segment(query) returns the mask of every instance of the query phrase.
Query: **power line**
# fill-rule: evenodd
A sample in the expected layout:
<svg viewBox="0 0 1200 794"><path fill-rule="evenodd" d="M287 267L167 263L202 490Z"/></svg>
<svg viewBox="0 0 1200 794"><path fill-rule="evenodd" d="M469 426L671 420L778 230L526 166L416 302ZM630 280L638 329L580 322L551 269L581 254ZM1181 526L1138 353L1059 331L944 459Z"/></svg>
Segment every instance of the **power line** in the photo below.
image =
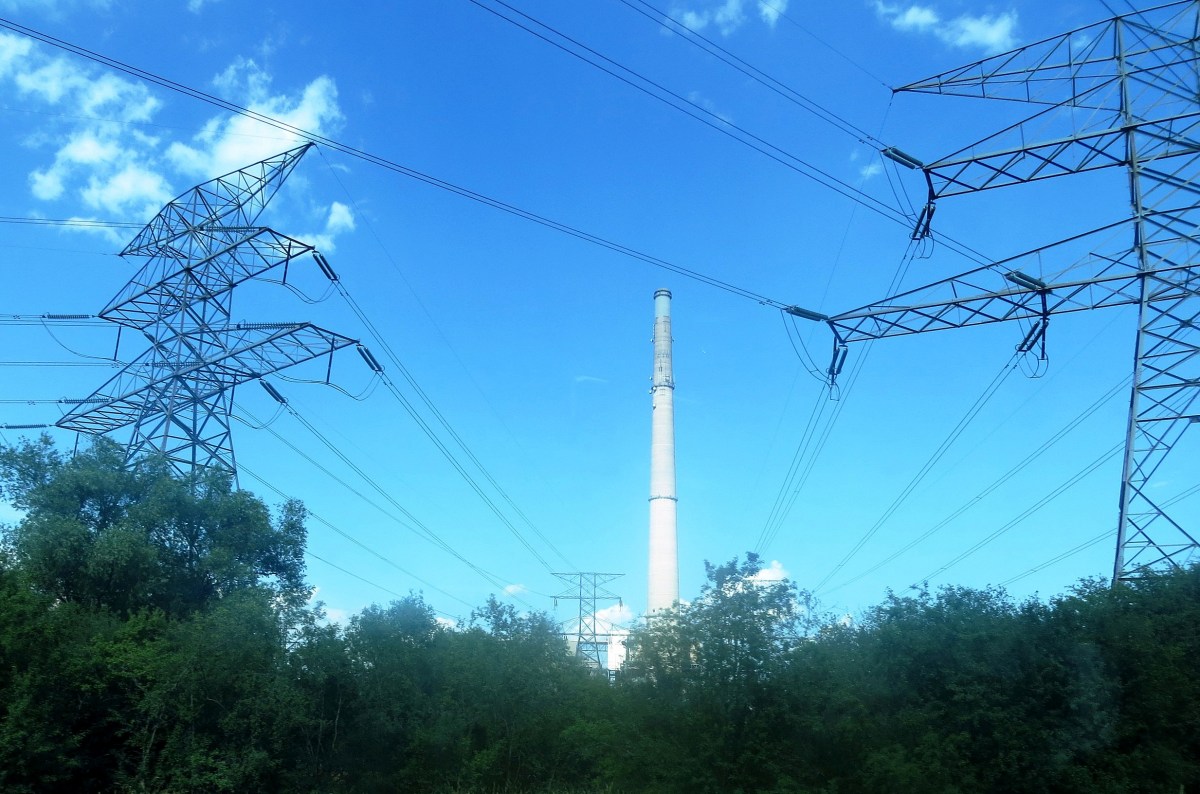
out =
<svg viewBox="0 0 1200 794"><path fill-rule="evenodd" d="M766 7L847 62L877 82L890 92L895 91L893 87L885 80L874 73L807 27L802 24L792 16L786 13L786 9L765 0L758 0L761 6Z"/></svg>
<svg viewBox="0 0 1200 794"><path fill-rule="evenodd" d="M1118 533L1115 528L1106 531L1095 537L1061 553L1052 558L1008 579L1001 582L1001 586L1006 586L1027 577L1090 548L1105 540L1112 538ZM1200 483L1176 496L1162 503L1164 508L1172 506L1180 501L1200 492Z"/></svg>
<svg viewBox="0 0 1200 794"><path fill-rule="evenodd" d="M109 68L280 130L299 139L321 144L335 151L501 211L678 275L778 309L786 308L787 304L640 251L600 236L538 214L408 167L396 162L310 131L115 59L0 17L0 27L87 59Z"/></svg>
<svg viewBox="0 0 1200 794"><path fill-rule="evenodd" d="M811 453L807 452L812 442L810 427L814 427L825 407L820 404L814 405L809 420L791 464L778 493L775 502L760 534L756 548L760 553L764 552L777 536L814 469L859 377L871 350L871 344L867 343L861 356L856 359L846 380L845 385L838 394L837 405L823 427ZM893 274L888 289L889 294L898 289L907 273L916 249L914 241L910 241ZM830 381L837 374L831 361ZM830 400L834 396L831 389Z"/></svg>
<svg viewBox="0 0 1200 794"><path fill-rule="evenodd" d="M429 588L469 608L474 608L473 604L441 588L426 579L420 577L398 564L387 555L381 554L353 535L331 523L321 516L305 507L305 515L316 521L359 548L366 553L399 571L404 575L414 579ZM380 589L399 597L404 596L364 578L310 552L306 549L305 553L327 565L334 567L339 571ZM267 481L260 475L240 464L239 469L260 482L264 487L269 489L282 499L291 501L295 499Z"/></svg>
<svg viewBox="0 0 1200 794"><path fill-rule="evenodd" d="M537 528L496 480L432 401L340 280L334 276L333 281L343 299L381 347L389 359L398 369L429 411L500 496L551 551L570 566L570 563L551 541ZM430 439L452 466L486 505L532 555L551 573L552 568L487 494L447 446L441 440L412 404L380 367L375 371L385 385L426 436Z"/></svg>
<svg viewBox="0 0 1200 794"><path fill-rule="evenodd" d="M681 112L831 190L911 231L915 219L798 156L754 134L696 102L675 92L501 0L467 0L473 4L537 38L590 65L645 94ZM974 249L949 237L939 235L949 249L979 264L991 264L990 260ZM543 33L487 4L490 3L503 8L549 33ZM861 132L847 121L841 121L852 129ZM831 111L822 111L839 120ZM874 139L867 132L861 135Z"/></svg>
<svg viewBox="0 0 1200 794"><path fill-rule="evenodd" d="M1129 385L1131 378L1127 377L1114 386L1052 436L1044 441L1040 446L978 493L963 503L958 508L920 535L867 570L825 591L828 594L850 585L877 571L895 560L932 536L990 495L1035 461L1096 412Z"/></svg>
<svg viewBox="0 0 1200 794"><path fill-rule="evenodd" d="M304 425L320 441L408 520L403 520L382 507L301 449L273 428L268 427L267 431L296 454L366 503L397 524L449 554L470 568L491 585L504 593L505 586L499 577L477 565L453 548L439 535L427 526L396 500L372 478L350 460L321 433L300 418L293 408L288 405L290 414ZM518 598L523 603L532 608L530 604Z"/></svg>
<svg viewBox="0 0 1200 794"><path fill-rule="evenodd" d="M885 144L864 130L833 111L821 105L785 83L749 63L683 22L645 0L617 0L622 4L639 14L664 27L683 39L809 113L861 142L881 148L887 148Z"/></svg>
<svg viewBox="0 0 1200 794"><path fill-rule="evenodd" d="M983 548L1016 526L1081 481L1119 453L1125 447L1122 441L1104 453L1041 499L1014 518L936 570L921 578L920 582L926 582L940 575Z"/></svg>
<svg viewBox="0 0 1200 794"><path fill-rule="evenodd" d="M416 291L366 215L358 210L358 204L321 148L317 148L318 152L333 178L341 189L347 200L364 222L388 262L393 268L433 327L515 446L525 451L519 440L502 417L443 330L440 324ZM528 518L497 485L503 499L511 504L522 520L540 537L547 543L555 555L571 567L576 567L560 553L549 540L544 537ZM390 345L370 326L369 330L380 346L406 377L410 377L408 370L394 353ZM430 403L431 408L457 440L457 435L436 408ZM474 459L473 455L463 442L459 440L465 451ZM425 392L417 387L419 393L426 401ZM339 280L329 288L335 289ZM482 464L478 464L483 471Z"/></svg>
<svg viewBox="0 0 1200 794"><path fill-rule="evenodd" d="M859 190L852 185L717 114L693 100L679 94L602 54L590 47L500 0L467 0L473 4L537 38L594 67L637 90L691 117L717 131L753 149L784 166L908 229L912 228L913 220L900 211ZM531 23L527 24L498 10L488 3L501 7ZM529 25L534 25L550 34L540 32Z"/></svg>
<svg viewBox="0 0 1200 794"><path fill-rule="evenodd" d="M909 482L889 505L875 522L833 568L813 589L814 593L820 591L870 540L895 513L936 465L1007 379L1014 369L1018 360L1019 353L1008 360L947 436L942 441Z"/></svg>
<svg viewBox="0 0 1200 794"><path fill-rule="evenodd" d="M63 226L89 228L124 228L138 230L145 224L130 222L123 222L78 218L62 219L10 216L0 216L0 223L26 225Z"/></svg>

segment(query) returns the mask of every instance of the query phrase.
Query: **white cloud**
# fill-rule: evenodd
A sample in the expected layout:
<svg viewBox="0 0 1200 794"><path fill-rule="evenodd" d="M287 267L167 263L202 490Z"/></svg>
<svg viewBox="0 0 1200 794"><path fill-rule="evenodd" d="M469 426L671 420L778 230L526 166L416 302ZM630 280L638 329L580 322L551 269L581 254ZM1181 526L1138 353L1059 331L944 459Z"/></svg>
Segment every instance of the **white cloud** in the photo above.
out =
<svg viewBox="0 0 1200 794"><path fill-rule="evenodd" d="M871 0L877 14L894 28L903 32L932 34L945 43L958 48L983 50L988 53L996 53L1015 47L1015 32L1018 19L1016 10L990 15L962 15L946 20L933 7L914 4L905 6L887 3L882 0Z"/></svg>
<svg viewBox="0 0 1200 794"><path fill-rule="evenodd" d="M610 382L606 379L589 375L577 375L572 379L576 383L589 383L606 384Z"/></svg>
<svg viewBox="0 0 1200 794"><path fill-rule="evenodd" d="M628 624L634 620L635 616L631 608L622 602L610 606L597 611L594 616L597 622L597 627L606 630L610 630L617 626Z"/></svg>
<svg viewBox="0 0 1200 794"><path fill-rule="evenodd" d="M303 139L295 134L244 116L216 116L187 144L176 142L169 146L166 154L171 163L184 172L202 179L227 173L301 143ZM321 135L329 134L342 119L336 85L327 75L316 78L297 95L271 94L271 77L252 60L240 59L214 80L215 87L223 96L236 98L252 111L274 118L292 127Z"/></svg>
<svg viewBox="0 0 1200 794"><path fill-rule="evenodd" d="M759 13L762 20L772 27L776 24L780 16L786 13L789 0L759 0L758 5Z"/></svg>
<svg viewBox="0 0 1200 794"><path fill-rule="evenodd" d="M876 161L868 164L859 169L860 178L865 181L883 172L883 165Z"/></svg>
<svg viewBox="0 0 1200 794"><path fill-rule="evenodd" d="M1014 10L1000 15L974 17L962 16L951 21L943 33L938 33L940 37L957 47L966 48L978 48L988 52L1000 52L1011 49L1015 46L1015 38L1014 34L1017 22L1017 15Z"/></svg>
<svg viewBox="0 0 1200 794"><path fill-rule="evenodd" d="M341 233L352 231L357 227L352 211L348 206L336 201L330 205L323 232L304 235L298 235L297 238L315 247L325 253L333 253L336 249L336 236Z"/></svg>
<svg viewBox="0 0 1200 794"><path fill-rule="evenodd" d="M52 168L44 171L36 170L29 175L31 191L36 198L43 201L52 201L58 199L64 191L62 174L57 170Z"/></svg>
<svg viewBox="0 0 1200 794"><path fill-rule="evenodd" d="M528 588L524 584L515 583L505 586L504 591L506 595L513 596L518 595L527 591Z"/></svg>
<svg viewBox="0 0 1200 794"><path fill-rule="evenodd" d="M697 8L685 9L677 8L671 12L671 16L687 27L697 31L702 31L710 26L715 27L722 36L729 36L741 27L747 20L746 10L747 0L709 0ZM781 15L786 12L790 0L756 0L753 4L763 22L773 27Z"/></svg>
<svg viewBox="0 0 1200 794"><path fill-rule="evenodd" d="M0 79L6 76L13 70L14 64L27 57L32 47L32 40L19 36L0 33Z"/></svg>
<svg viewBox="0 0 1200 794"><path fill-rule="evenodd" d="M773 584L784 580L789 577L789 573L778 560L772 560L770 565L760 570L751 577L751 581L757 584Z"/></svg>
<svg viewBox="0 0 1200 794"><path fill-rule="evenodd" d="M329 214L326 226L326 231L330 233L336 233L346 231L353 231L356 226L353 215L349 207L339 202L335 201L331 205L329 209Z"/></svg>
<svg viewBox="0 0 1200 794"><path fill-rule="evenodd" d="M914 5L895 14L891 20L893 27L899 30L923 32L935 28L941 21L937 13L930 8Z"/></svg>
<svg viewBox="0 0 1200 794"><path fill-rule="evenodd" d="M164 104L145 84L38 50L21 38L0 33L0 93L15 93L29 103L52 107L64 119L28 138L25 145L32 149L53 146L53 158L28 172L27 183L33 200L61 204L56 214L75 215L79 209L96 213L94 218L119 221L145 221L178 192L172 185L198 182L229 172L298 144L299 136L244 117L223 115L212 118L187 141L173 141L144 132L135 125L153 120ZM334 81L321 75L296 92L272 92L271 76L250 59L236 62L213 80L219 91L232 101L305 130L326 135L342 119ZM327 251L332 249L334 236L355 230L355 217L349 206L337 202L321 208L319 237ZM103 235L114 244L126 242L129 233L91 226L84 233Z"/></svg>
<svg viewBox="0 0 1200 794"><path fill-rule="evenodd" d="M82 197L88 206L110 217L152 217L173 195L164 177L150 169L131 162L118 170L110 170L106 173L94 175L89 179L87 187L82 190Z"/></svg>

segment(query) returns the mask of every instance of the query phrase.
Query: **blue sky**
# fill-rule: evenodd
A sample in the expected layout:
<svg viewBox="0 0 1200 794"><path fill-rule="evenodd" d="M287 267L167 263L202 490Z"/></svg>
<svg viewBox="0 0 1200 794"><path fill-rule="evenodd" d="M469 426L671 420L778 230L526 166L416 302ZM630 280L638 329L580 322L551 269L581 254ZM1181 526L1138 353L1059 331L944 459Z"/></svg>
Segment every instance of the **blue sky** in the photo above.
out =
<svg viewBox="0 0 1200 794"><path fill-rule="evenodd" d="M904 212L924 201L921 175L887 164L873 147L740 74L618 0L346 4L257 2L254 15L230 0L130 4L81 0L0 0L4 18L529 211L787 304L833 313L883 298L908 246L908 230L488 12L518 10L662 87L780 149ZM652 292L673 290L681 594L693 598L703 581L703 565L756 549L823 390L798 359L778 311L329 150L310 152L262 219L281 232L315 242L424 391L550 547L500 499L504 512L552 569L625 573L612 586L633 614L644 608L649 471ZM1128 395L1120 389L1060 442L984 499L974 498L1128 376L1135 318L1129 309L1056 319L1042 377L1013 373L901 506L831 578L831 571L879 519L1010 358L1023 329L999 325L853 346L847 368L866 360L793 507L760 553L804 588L830 578L818 596L829 610L853 613L935 571L1024 512L1122 440ZM771 2L690 0L657 7L854 126L923 160L954 152L1018 118L1023 107L890 92L890 88L1109 16L1101 2ZM295 145L298 139L9 32L0 31L1 216L144 222L166 201L198 182ZM334 363L335 389L320 385L320 367L272 380L303 418L461 556L495 575L522 608L550 609L563 587L475 495L351 350ZM402 573L315 520L309 525L312 552L396 593L420 590L447 616L463 616L497 586L380 512L296 454L298 448L394 514L392 507L292 415L275 415L275 404L254 384L239 388L235 444L244 486L278 502L261 478L408 572ZM116 256L133 229L0 223L4 315L98 312L136 270ZM1114 171L943 201L935 229L996 259L1123 217L1128 207L1125 177ZM1115 526L1120 459L1119 455L932 581L980 586L1006 581ZM21 401L86 396L114 374L112 328L0 324L5 362L59 362L71 366L3 366L0 423L54 422L59 406ZM330 296L316 266L306 262L289 275L295 290L259 283L238 291L236 320L307 320L379 347L337 294ZM1009 586L1016 595L1056 593L1079 577L1110 572L1113 544L1106 540ZM334 618L393 596L313 559L309 576ZM911 263L902 282L908 288L972 268L971 262L940 245ZM863 573L967 503L974 506L889 565ZM823 366L832 341L823 326L799 325L804 343ZM118 354L126 361L141 350L126 338Z"/></svg>

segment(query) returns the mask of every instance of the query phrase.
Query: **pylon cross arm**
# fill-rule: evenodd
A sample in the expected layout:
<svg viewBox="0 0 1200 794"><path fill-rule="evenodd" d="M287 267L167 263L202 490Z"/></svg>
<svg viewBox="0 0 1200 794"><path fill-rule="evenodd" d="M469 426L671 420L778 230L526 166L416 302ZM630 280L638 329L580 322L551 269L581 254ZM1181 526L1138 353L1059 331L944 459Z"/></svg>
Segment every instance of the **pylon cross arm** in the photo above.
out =
<svg viewBox="0 0 1200 794"><path fill-rule="evenodd" d="M137 358L91 396L56 423L58 427L94 434L105 433L130 425L151 414L170 414L207 401L239 384L334 352L357 343L354 339L306 323L213 329L191 332L160 344ZM179 350L212 348L216 339L223 351L189 359L180 355Z"/></svg>
<svg viewBox="0 0 1200 794"><path fill-rule="evenodd" d="M152 256L170 253L173 246L193 229L218 226L253 226L258 216L312 144L306 144L221 176L194 187L170 202L138 233L122 252L122 256L131 255Z"/></svg>
<svg viewBox="0 0 1200 794"><path fill-rule="evenodd" d="M135 328L145 328L198 302L211 300L241 284L314 250L313 246L265 227L200 228L191 232L188 238L198 242L199 251L187 257L154 255L99 315L105 319Z"/></svg>

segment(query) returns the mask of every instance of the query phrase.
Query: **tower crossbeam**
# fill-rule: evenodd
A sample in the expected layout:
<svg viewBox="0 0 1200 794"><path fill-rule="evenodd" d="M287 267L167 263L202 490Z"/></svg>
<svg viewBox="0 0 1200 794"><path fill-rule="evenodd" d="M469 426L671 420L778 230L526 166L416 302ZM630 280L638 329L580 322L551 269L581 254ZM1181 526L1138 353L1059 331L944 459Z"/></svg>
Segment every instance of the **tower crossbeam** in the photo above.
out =
<svg viewBox="0 0 1200 794"><path fill-rule="evenodd" d="M237 475L230 428L234 390L238 385L328 355L327 380L335 351L358 343L354 340L308 323L230 323L234 288L281 266L285 268L295 257L310 253L325 267L314 246L254 223L309 147L309 143L193 187L166 205L123 250L120 256L147 260L139 271L99 314L103 319L142 332L152 346L60 419L56 426L97 435L131 427L125 455L128 462L150 452L161 454L182 474L213 466Z"/></svg>
<svg viewBox="0 0 1200 794"><path fill-rule="evenodd" d="M1172 481L1194 482L1197 468L1180 451L1186 433L1200 418L1200 208L1200 98L1200 1L1186 0L1125 14L910 84L899 91L947 94L1050 106L986 139L927 164L907 155L896 159L925 173L930 198L914 236L928 235L936 199L1112 167L1122 167L1129 173L1130 218L1062 242L1076 244L1091 234L1125 228L1132 242L1114 253L1092 251L1045 277L1041 264L1057 255L1056 244L942 280L837 315L826 316L792 307L795 316L824 321L833 329L835 345L829 376L837 378L848 343L1014 320L1034 321L1019 349L1044 334L1051 315L1121 306L1136 306L1138 315L1113 572L1114 583L1137 577L1145 570L1186 564L1200 556L1197 533L1166 511L1158 489ZM1020 268L1022 258L1035 262L1027 271ZM1047 127L1066 128L1047 138Z"/></svg>

